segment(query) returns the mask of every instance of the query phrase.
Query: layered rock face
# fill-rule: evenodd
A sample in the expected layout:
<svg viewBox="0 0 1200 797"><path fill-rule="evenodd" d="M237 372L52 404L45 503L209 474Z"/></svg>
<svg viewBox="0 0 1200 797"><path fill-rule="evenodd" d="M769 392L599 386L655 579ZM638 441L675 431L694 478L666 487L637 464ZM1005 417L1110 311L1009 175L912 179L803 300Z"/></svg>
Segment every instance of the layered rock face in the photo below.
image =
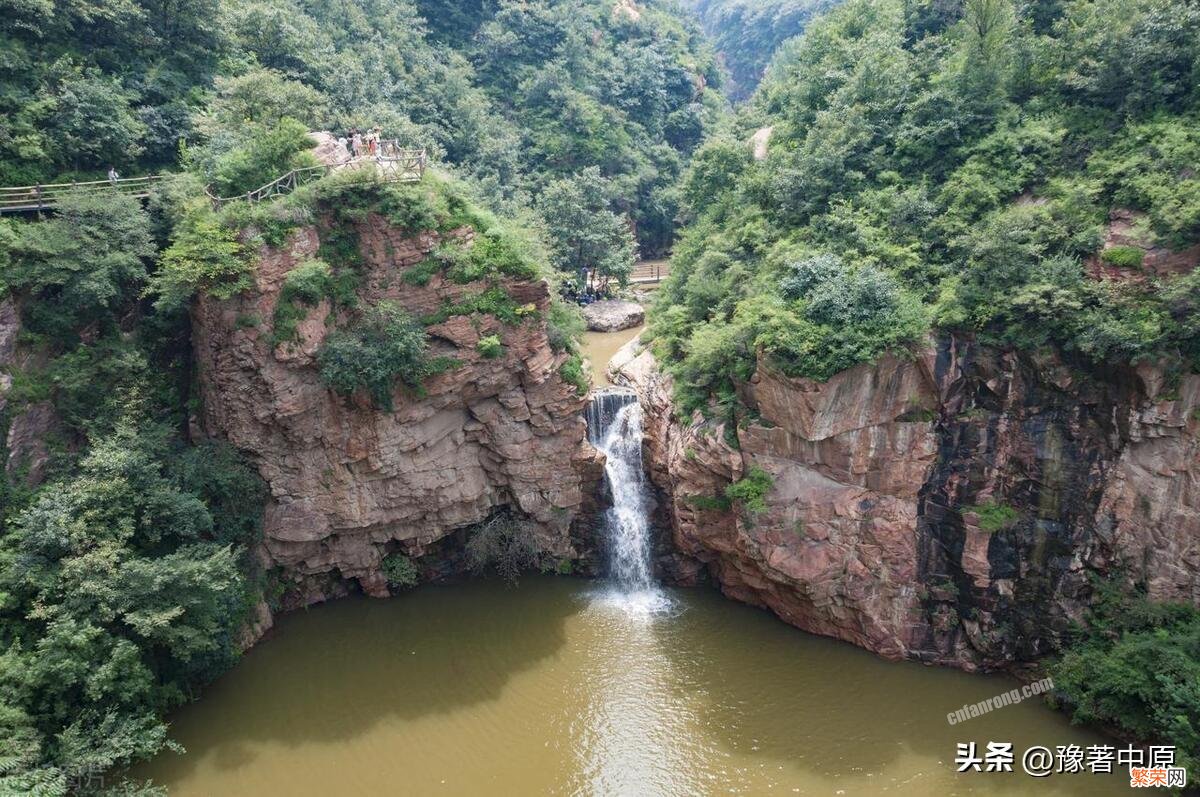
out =
<svg viewBox="0 0 1200 797"><path fill-rule="evenodd" d="M269 326L285 276L298 264L317 256L322 231L310 226L294 232L282 246L260 250L254 289L225 302L203 297L192 311L203 432L227 439L254 459L272 494L265 518L264 558L301 585L291 604L316 601L345 589L352 578L370 595L388 594L380 561L393 550L417 557L455 530L483 520L502 506L537 523L544 547L561 556L575 556L569 528L601 476L601 464L585 439L582 397L557 372L565 356L551 350L542 318L549 307L548 287L542 282L504 281L501 287L530 313L519 325L504 325L490 315L455 315L429 329L432 355L453 357L459 365L425 381L423 396L397 388L393 411L378 410L366 396L339 397L322 383L314 360L329 330L345 323L348 310L335 311L323 300L298 326L298 341L274 347ZM404 282L403 273L434 250L445 237L431 232L412 237L370 214L355 229L362 262L358 305L392 301L420 317L481 288L478 284L458 285L435 275L423 286ZM481 337L499 335L504 352L491 360L475 349ZM447 234L469 245L473 233L465 228Z"/></svg>
<svg viewBox="0 0 1200 797"><path fill-rule="evenodd" d="M651 476L665 494L674 540L680 551L704 563L728 596L770 609L801 629L843 639L885 656L988 669L1045 654L1072 619L1080 618L1092 595L1091 577L1112 575L1146 584L1153 599L1200 602L1200 377L1190 375L1169 391L1152 368L1113 376L1108 382L1088 379L1059 361L999 352L947 337L909 361L888 357L839 374L825 383L789 378L763 363L740 397L757 417L734 430L674 418L670 384L650 355L630 346L614 360L615 378L637 388L644 405ZM773 477L764 512L754 513L721 500L727 487L753 466Z"/></svg>

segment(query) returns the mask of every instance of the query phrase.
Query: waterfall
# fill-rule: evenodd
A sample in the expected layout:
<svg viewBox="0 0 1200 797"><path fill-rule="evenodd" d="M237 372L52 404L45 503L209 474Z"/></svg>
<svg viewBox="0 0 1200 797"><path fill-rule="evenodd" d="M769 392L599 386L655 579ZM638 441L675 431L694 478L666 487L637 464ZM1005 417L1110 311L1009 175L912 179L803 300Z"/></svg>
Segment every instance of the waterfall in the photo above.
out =
<svg viewBox="0 0 1200 797"><path fill-rule="evenodd" d="M605 474L612 496L612 505L605 513L603 527L608 539L610 573L615 585L615 596L626 606L655 611L670 603L654 583L652 568L652 542L649 518L650 500L642 459L642 411L634 392L618 389L605 389L594 394L587 413L589 442L606 455Z"/></svg>

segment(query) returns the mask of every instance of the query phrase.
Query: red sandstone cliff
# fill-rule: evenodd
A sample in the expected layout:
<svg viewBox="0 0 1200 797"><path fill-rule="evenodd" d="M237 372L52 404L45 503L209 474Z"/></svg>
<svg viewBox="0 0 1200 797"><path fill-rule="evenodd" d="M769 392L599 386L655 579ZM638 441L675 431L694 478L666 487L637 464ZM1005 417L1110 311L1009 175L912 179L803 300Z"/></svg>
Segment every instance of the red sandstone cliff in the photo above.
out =
<svg viewBox="0 0 1200 797"><path fill-rule="evenodd" d="M299 263L317 256L321 232L317 226L296 230L281 247L260 249L253 290L226 301L202 297L193 310L193 336L202 406L199 419L205 433L227 439L253 459L270 488L262 553L266 565L280 567L299 588L290 603L312 602L344 590L352 578L370 595L388 594L380 560L392 550L416 556L455 530L483 520L503 506L537 522L544 547L565 558L575 555L568 529L600 475L595 452L585 443L584 400L557 372L566 355L552 352L542 318L550 305L545 282L504 280L502 288L520 304L532 304L540 314L517 325L506 325L489 315L455 316L429 329L433 354L453 356L460 365L427 381L422 397L397 388L393 412L377 409L366 399L342 399L320 381L314 358L329 330L345 322L346 310L334 314L325 300L300 323L297 343L274 347L269 326L285 275ZM420 317L480 286L455 284L436 274L424 287L405 283L400 276L440 244L436 232L410 236L370 214L355 226L362 268L359 305L392 300ZM495 334L502 339L504 355L488 360L475 349L480 337ZM469 227L448 234L470 243Z"/></svg>
<svg viewBox="0 0 1200 797"><path fill-rule="evenodd" d="M616 378L638 389L646 415L646 453L653 480L664 492L674 541L680 551L705 563L727 596L766 607L800 628L851 642L891 658L911 658L972 668L997 666L1046 654L1071 619L1080 617L1091 595L1090 574L1114 574L1145 583L1154 599L1200 602L1200 376L1188 376L1168 395L1152 368L1097 383L1059 362L991 350L946 338L910 361L888 357L837 375L825 383L788 378L764 364L740 393L757 418L736 429L736 446L727 442L724 428L674 418L670 384L651 356L630 345L613 362ZM774 477L764 513L724 510L711 501L754 464ZM970 506L1002 505L1016 514L1002 528L989 530Z"/></svg>

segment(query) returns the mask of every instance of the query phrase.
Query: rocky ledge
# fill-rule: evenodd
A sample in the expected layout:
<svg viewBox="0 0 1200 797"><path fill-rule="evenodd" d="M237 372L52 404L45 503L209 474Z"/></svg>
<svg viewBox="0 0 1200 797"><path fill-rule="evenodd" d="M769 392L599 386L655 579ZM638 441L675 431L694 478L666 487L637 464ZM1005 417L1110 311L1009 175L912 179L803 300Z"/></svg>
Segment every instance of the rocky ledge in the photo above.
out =
<svg viewBox="0 0 1200 797"><path fill-rule="evenodd" d="M269 326L285 277L296 265L317 257L322 233L316 226L295 230L282 246L260 248L253 290L226 301L202 297L193 309L193 335L203 407L197 420L207 435L226 438L252 458L270 489L262 554L267 566L281 569L294 589L286 605L307 604L345 591L355 583L371 596L389 593L380 562L392 551L418 557L456 530L476 523L503 507L536 523L544 548L565 558L577 555L570 527L603 477L599 455L585 442L584 399L558 372L566 355L552 351L543 320L550 302L545 282L504 280L501 287L518 303L536 312L520 324L503 324L491 315L453 316L428 329L433 355L453 357L459 365L426 381L422 395L396 390L393 411L378 410L367 397L341 398L322 383L314 360L327 333L347 320L324 300L299 323L297 342L274 346ZM480 287L456 284L436 274L423 286L401 279L405 270L424 260L445 238L432 231L410 236L372 213L355 225L362 276L358 293L360 307L392 300L419 318ZM497 335L503 346L500 356L481 354L476 344ZM469 245L473 232L466 228L446 234Z"/></svg>
<svg viewBox="0 0 1200 797"><path fill-rule="evenodd" d="M908 658L975 669L1001 667L1048 653L1072 620L1081 617L1092 596L1092 576L1115 576L1145 583L1154 600L1200 601L1200 376L1190 375L1168 392L1158 371L1146 367L1097 382L1053 357L1038 358L996 351L953 337L937 340L912 360L890 357L840 373L825 383L787 377L763 362L740 394L749 411L736 429L675 416L671 383L649 353L628 345L613 361L614 379L638 390L646 416L646 462L664 497L676 548L701 563L730 597L764 607L804 630L845 640L892 659ZM754 512L725 500L725 489L755 466L772 477L763 512Z"/></svg>

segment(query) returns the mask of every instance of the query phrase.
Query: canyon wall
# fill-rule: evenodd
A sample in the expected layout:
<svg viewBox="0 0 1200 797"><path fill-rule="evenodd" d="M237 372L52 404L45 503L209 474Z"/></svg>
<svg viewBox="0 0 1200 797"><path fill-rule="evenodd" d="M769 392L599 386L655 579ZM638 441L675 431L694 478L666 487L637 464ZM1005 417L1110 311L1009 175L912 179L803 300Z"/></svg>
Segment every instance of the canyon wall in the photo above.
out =
<svg viewBox="0 0 1200 797"><path fill-rule="evenodd" d="M704 565L731 598L765 607L804 630L843 639L892 659L907 658L974 669L999 667L1047 653L1072 620L1080 619L1091 598L1094 576L1113 576L1144 583L1153 599L1200 602L1200 375L1168 387L1159 372L1149 367L1092 379L1053 357L1001 352L949 336L932 343L913 359L886 358L845 371L824 383L786 377L763 362L739 394L751 415L735 429L674 416L670 383L650 354L631 344L612 362L613 378L638 390L646 415L646 459L661 492L677 550ZM761 513L728 503L723 491L755 465L773 477ZM666 562L667 573L688 572L676 562Z"/></svg>
<svg viewBox="0 0 1200 797"><path fill-rule="evenodd" d="M315 359L326 337L356 311L332 308L324 299L299 323L297 341L274 346L270 325L285 277L299 263L318 257L323 228L316 224L293 231L281 246L259 248L253 288L227 301L202 296L193 309L193 336L201 407L196 432L229 440L253 459L270 489L261 554L265 565L285 574L289 590L285 606L303 605L345 592L355 584L370 595L386 595L389 588L380 563L391 551L419 557L449 535L504 508L534 523L542 548L566 559L582 555L571 526L595 491L603 469L597 453L585 442L584 399L558 372L567 355L552 350L544 320L551 300L545 282L500 278L499 286L527 312L521 324L504 324L490 314L453 315L427 328L432 355L452 357L458 365L425 381L422 392L396 389L391 412L375 407L367 396L340 397L321 382ZM403 278L405 271L424 260L446 238L470 246L474 233L467 227L445 233L408 233L369 213L353 229L361 264L356 304L360 308L388 300L420 318L481 289L479 284L457 284L436 273L424 284ZM476 349L481 337L499 335L503 353L490 358Z"/></svg>

